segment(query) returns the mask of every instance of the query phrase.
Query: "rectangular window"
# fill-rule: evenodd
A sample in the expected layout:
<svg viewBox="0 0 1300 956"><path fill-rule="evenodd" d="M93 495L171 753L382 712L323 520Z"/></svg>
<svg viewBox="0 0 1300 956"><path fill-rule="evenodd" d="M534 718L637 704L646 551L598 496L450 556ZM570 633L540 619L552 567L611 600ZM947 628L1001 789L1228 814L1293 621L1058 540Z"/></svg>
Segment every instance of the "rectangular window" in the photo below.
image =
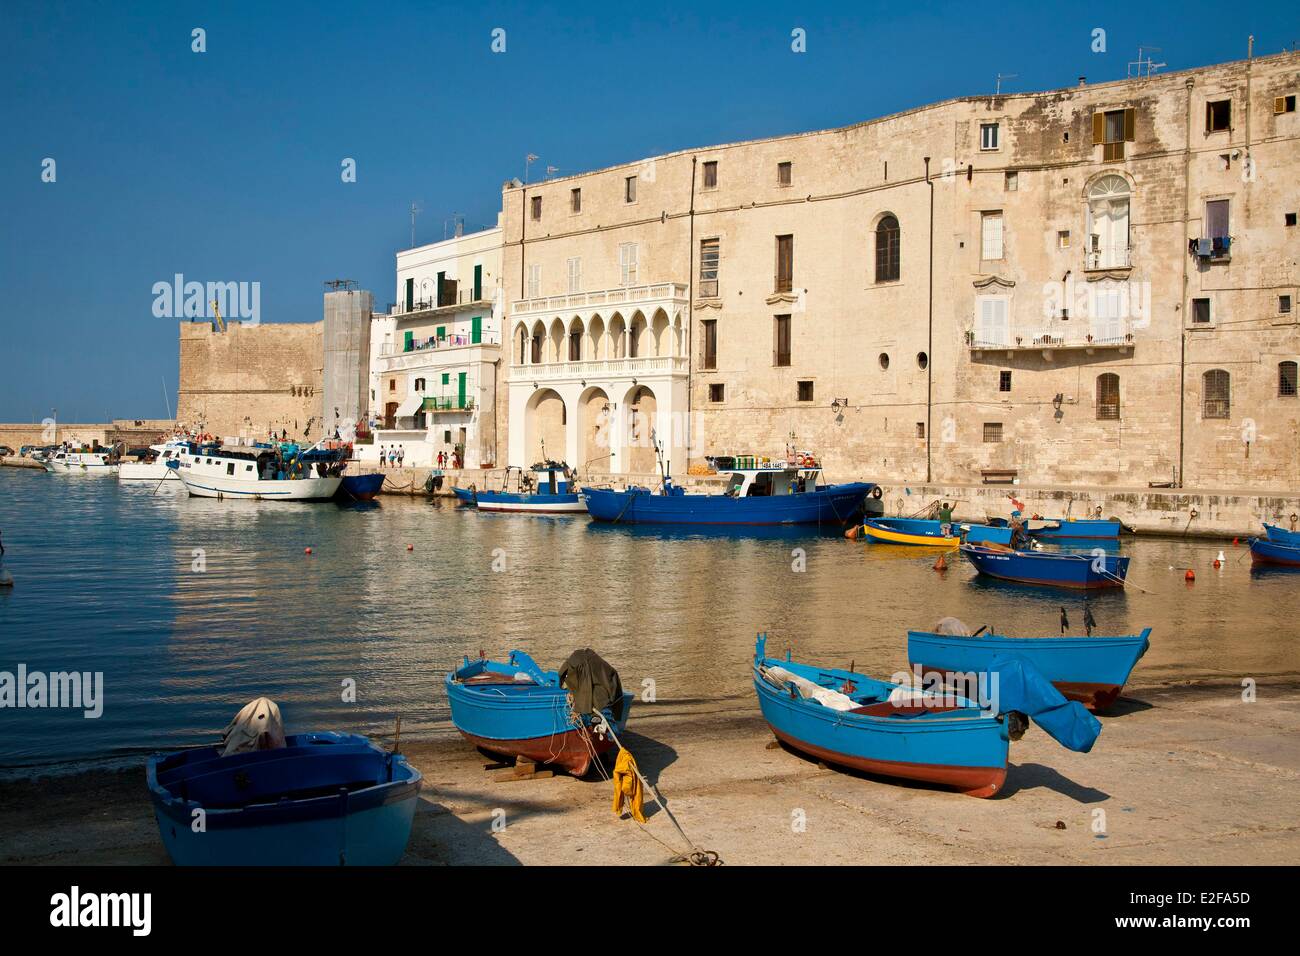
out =
<svg viewBox="0 0 1300 956"><path fill-rule="evenodd" d="M1010 341L1009 330L1009 298L1001 295L986 295L977 297L976 327L974 331L974 346L981 347L1008 345Z"/></svg>
<svg viewBox="0 0 1300 956"><path fill-rule="evenodd" d="M637 196L637 176L630 176L625 178L625 184L624 197L625 203L635 203Z"/></svg>
<svg viewBox="0 0 1300 956"><path fill-rule="evenodd" d="M812 402L814 399L814 382L807 380L797 381L797 400L801 402Z"/></svg>
<svg viewBox="0 0 1300 956"><path fill-rule="evenodd" d="M531 197L531 217L533 221L540 221L541 217L542 203L542 197L538 196Z"/></svg>
<svg viewBox="0 0 1300 956"><path fill-rule="evenodd" d="M715 238L701 240L700 247L700 283L699 296L707 298L713 298L719 295L720 240Z"/></svg>
<svg viewBox="0 0 1300 956"><path fill-rule="evenodd" d="M581 257L571 257L566 260L567 272L567 291L571 294L581 292Z"/></svg>
<svg viewBox="0 0 1300 956"><path fill-rule="evenodd" d="M1204 238L1219 239L1230 236L1230 199L1206 201L1205 229Z"/></svg>
<svg viewBox="0 0 1300 956"><path fill-rule="evenodd" d="M1125 143L1135 141L1135 110L1130 108L1093 113L1093 145L1103 145L1103 161L1116 161L1125 159Z"/></svg>
<svg viewBox="0 0 1300 956"><path fill-rule="evenodd" d="M540 297L541 269L542 268L540 264L528 265L527 298L536 298Z"/></svg>
<svg viewBox="0 0 1300 956"><path fill-rule="evenodd" d="M570 205L571 213L579 213L581 210L581 188L572 188L570 191Z"/></svg>
<svg viewBox="0 0 1300 956"><path fill-rule="evenodd" d="M1058 244L1060 249L1068 249L1071 243L1070 238L1070 233L1068 230L1058 231Z"/></svg>
<svg viewBox="0 0 1300 956"><path fill-rule="evenodd" d="M777 182L778 186L788 186L792 185L792 162L787 162L778 163L777 168Z"/></svg>
<svg viewBox="0 0 1300 956"><path fill-rule="evenodd" d="M1205 131L1208 133L1231 130L1231 100L1220 100L1206 103L1206 124Z"/></svg>
<svg viewBox="0 0 1300 956"><path fill-rule="evenodd" d="M1208 324L1211 320L1211 303L1209 298L1196 298L1191 301L1192 309L1192 322L1199 324Z"/></svg>
<svg viewBox="0 0 1300 956"><path fill-rule="evenodd" d="M791 363L791 316L787 314L774 316L774 332L773 365L777 367L788 367Z"/></svg>
<svg viewBox="0 0 1300 956"><path fill-rule="evenodd" d="M776 258L774 292L790 292L792 288L793 266L793 235L777 235L776 240Z"/></svg>
<svg viewBox="0 0 1300 956"><path fill-rule="evenodd" d="M1008 370L1001 370L999 378L999 392L1009 393L1011 391L1012 377L1012 372Z"/></svg>
<svg viewBox="0 0 1300 956"><path fill-rule="evenodd" d="M725 400L725 386L721 383L713 383L709 385L709 402L720 403Z"/></svg>
<svg viewBox="0 0 1300 956"><path fill-rule="evenodd" d="M1230 419L1230 376L1227 371L1220 369L1204 372L1203 381L1203 419Z"/></svg>
<svg viewBox="0 0 1300 956"><path fill-rule="evenodd" d="M701 368L708 370L717 369L717 320L702 320L702 355Z"/></svg>
<svg viewBox="0 0 1300 956"><path fill-rule="evenodd" d="M999 422L985 422L983 425L983 443L1001 443L1003 440L1003 425Z"/></svg>
<svg viewBox="0 0 1300 956"><path fill-rule="evenodd" d="M1018 175L1017 171L1007 171L1004 176L1004 185L1005 191L1018 191Z"/></svg>
<svg viewBox="0 0 1300 956"><path fill-rule="evenodd" d="M717 161L707 161L703 163L703 188L707 189L716 188L717 184Z"/></svg>
<svg viewBox="0 0 1300 956"><path fill-rule="evenodd" d="M1282 361L1279 365L1278 393L1280 397L1296 397L1298 384L1297 377L1297 363L1293 361Z"/></svg>
<svg viewBox="0 0 1300 956"><path fill-rule="evenodd" d="M1003 259L1003 221L1002 212L983 212L981 219L981 259L986 261L999 260Z"/></svg>
<svg viewBox="0 0 1300 956"><path fill-rule="evenodd" d="M1296 112L1296 95L1292 94L1274 98L1274 113L1277 114Z"/></svg>
<svg viewBox="0 0 1300 956"><path fill-rule="evenodd" d="M1096 419L1106 421L1118 421L1120 417L1120 405L1119 376L1114 373L1104 373L1098 376L1096 384Z"/></svg>
<svg viewBox="0 0 1300 956"><path fill-rule="evenodd" d="M916 438L920 439L924 439L926 434L926 427L925 422L916 422Z"/></svg>
<svg viewBox="0 0 1300 956"><path fill-rule="evenodd" d="M1297 213L1293 212L1284 214L1284 225L1287 227L1293 227L1297 225Z"/></svg>
<svg viewBox="0 0 1300 956"><path fill-rule="evenodd" d="M638 245L634 243L622 243L619 247L620 281L622 286L626 287L637 284L638 278Z"/></svg>
<svg viewBox="0 0 1300 956"><path fill-rule="evenodd" d="M992 151L999 149L999 125L996 123L982 123L980 126L980 149L984 151Z"/></svg>
<svg viewBox="0 0 1300 956"><path fill-rule="evenodd" d="M1291 313L1292 309L1292 297L1288 294L1283 294L1278 296L1278 312L1282 315L1287 315Z"/></svg>

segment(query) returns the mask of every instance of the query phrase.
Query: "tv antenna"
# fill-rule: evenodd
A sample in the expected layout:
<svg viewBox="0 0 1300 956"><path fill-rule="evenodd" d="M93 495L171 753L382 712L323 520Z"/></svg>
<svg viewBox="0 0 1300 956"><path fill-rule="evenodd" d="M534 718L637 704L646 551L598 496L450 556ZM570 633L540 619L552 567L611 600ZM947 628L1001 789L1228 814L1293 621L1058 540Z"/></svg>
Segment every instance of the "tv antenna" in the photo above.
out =
<svg viewBox="0 0 1300 956"><path fill-rule="evenodd" d="M1128 62L1128 78L1136 78L1149 77L1159 69L1167 65L1167 62L1154 62L1150 54L1162 52L1161 48L1148 45L1139 45L1137 60Z"/></svg>
<svg viewBox="0 0 1300 956"><path fill-rule="evenodd" d="M1017 78L1019 74L1003 74L999 72L996 76L995 96L1000 95L1002 81L1004 80Z"/></svg>
<svg viewBox="0 0 1300 956"><path fill-rule="evenodd" d="M410 247L414 248L416 244L415 240L416 230L416 217L422 210L421 205L417 202L413 201L410 206L410 218L411 222L410 229L411 236L410 243Z"/></svg>
<svg viewBox="0 0 1300 956"><path fill-rule="evenodd" d="M463 214L453 212L450 216L444 219L444 240L448 239L448 223L453 224L453 233L457 238L463 234L464 220Z"/></svg>

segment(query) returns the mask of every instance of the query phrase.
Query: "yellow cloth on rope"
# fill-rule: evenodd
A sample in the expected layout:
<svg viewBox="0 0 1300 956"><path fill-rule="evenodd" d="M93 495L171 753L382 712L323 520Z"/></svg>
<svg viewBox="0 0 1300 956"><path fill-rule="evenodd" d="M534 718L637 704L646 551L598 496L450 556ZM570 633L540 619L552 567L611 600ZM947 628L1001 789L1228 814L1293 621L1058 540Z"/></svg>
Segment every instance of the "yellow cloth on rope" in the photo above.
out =
<svg viewBox="0 0 1300 956"><path fill-rule="evenodd" d="M614 793L613 802L613 810L616 815L622 816L625 801L634 819L639 823L646 823L643 808L643 789L635 761L630 751L620 748L613 774Z"/></svg>

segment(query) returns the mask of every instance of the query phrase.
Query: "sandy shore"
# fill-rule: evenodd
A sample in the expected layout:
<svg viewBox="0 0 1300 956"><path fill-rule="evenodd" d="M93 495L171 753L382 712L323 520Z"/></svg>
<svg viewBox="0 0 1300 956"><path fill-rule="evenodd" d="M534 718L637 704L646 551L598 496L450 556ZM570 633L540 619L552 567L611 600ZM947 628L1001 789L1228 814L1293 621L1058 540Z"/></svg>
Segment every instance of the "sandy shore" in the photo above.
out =
<svg viewBox="0 0 1300 956"><path fill-rule="evenodd" d="M1013 746L1007 786L998 797L985 801L926 787L901 785L825 767L776 745L750 701L741 706L671 702L639 705L625 740L693 839L731 865L904 863L1277 864L1300 862L1300 687L1261 687L1257 702L1244 704L1235 684L1132 690L1103 721L1104 732L1091 755L1068 753L1035 727ZM403 742L403 749L426 777L405 864L661 864L669 860L679 840L663 812L651 812L647 832L610 812L611 785L603 781L558 777L511 781L484 769L487 759L457 739ZM0 783L0 864L166 864L143 783L142 769Z"/></svg>

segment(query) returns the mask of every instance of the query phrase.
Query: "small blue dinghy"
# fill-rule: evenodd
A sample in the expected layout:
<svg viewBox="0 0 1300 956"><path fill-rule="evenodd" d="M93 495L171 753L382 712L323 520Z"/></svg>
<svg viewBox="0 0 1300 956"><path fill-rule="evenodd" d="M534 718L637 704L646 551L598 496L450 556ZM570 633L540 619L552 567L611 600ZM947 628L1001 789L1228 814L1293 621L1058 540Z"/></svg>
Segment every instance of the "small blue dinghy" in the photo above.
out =
<svg viewBox="0 0 1300 956"><path fill-rule="evenodd" d="M1263 522L1267 540L1274 543L1290 547L1300 547L1300 532L1285 529L1278 526Z"/></svg>
<svg viewBox="0 0 1300 956"><path fill-rule="evenodd" d="M962 545L960 551L981 575L1019 583L1083 589L1124 587L1130 557L1105 553L1099 550L1093 553L1038 551L1021 551L976 545Z"/></svg>
<svg viewBox="0 0 1300 956"><path fill-rule="evenodd" d="M1270 539L1252 538L1249 543L1253 564L1262 565L1271 565L1287 567L1300 567L1300 546L1294 546Z"/></svg>
<svg viewBox="0 0 1300 956"><path fill-rule="evenodd" d="M401 754L389 753L361 735L322 731L284 737L284 746L222 755L220 746L205 747L150 757L146 766L147 781L164 847L175 865L226 866L392 866L401 859L409 838L422 776Z"/></svg>

